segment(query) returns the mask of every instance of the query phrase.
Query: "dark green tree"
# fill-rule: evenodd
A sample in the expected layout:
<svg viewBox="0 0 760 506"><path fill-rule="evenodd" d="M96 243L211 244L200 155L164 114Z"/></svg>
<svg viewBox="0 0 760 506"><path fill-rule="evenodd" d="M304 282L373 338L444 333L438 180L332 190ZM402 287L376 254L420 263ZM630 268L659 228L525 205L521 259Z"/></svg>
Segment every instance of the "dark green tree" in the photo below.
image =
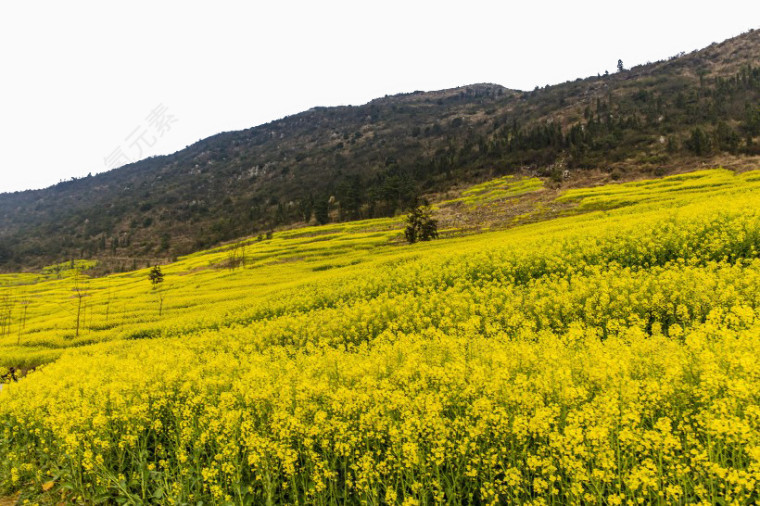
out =
<svg viewBox="0 0 760 506"><path fill-rule="evenodd" d="M9 247L5 245L0 243L0 265L8 263L12 260L13 256L13 252Z"/></svg>
<svg viewBox="0 0 760 506"><path fill-rule="evenodd" d="M420 241L427 241L438 238L437 223L431 216L429 207L418 205L411 209L407 217L407 225L405 231L405 237L408 243L413 243Z"/></svg>
<svg viewBox="0 0 760 506"><path fill-rule="evenodd" d="M687 144L688 147L695 155L700 156L709 154L711 150L711 146L710 139L699 126L692 131L692 134Z"/></svg>
<svg viewBox="0 0 760 506"><path fill-rule="evenodd" d="M741 139L736 131L721 120L716 127L714 135L718 150L727 151L733 154L737 154Z"/></svg>
<svg viewBox="0 0 760 506"><path fill-rule="evenodd" d="M345 178L337 187L337 197L340 204L340 220L358 219L363 199L363 185L361 179L358 175L353 175Z"/></svg>
<svg viewBox="0 0 760 506"><path fill-rule="evenodd" d="M157 296L159 307L159 316L163 315L162 314L163 307L165 296L165 292L162 287L164 279L164 275L159 265L155 265L150 271L148 276L150 281L152 285L152 289Z"/></svg>
<svg viewBox="0 0 760 506"><path fill-rule="evenodd" d="M619 72L623 72L624 70L624 65L622 59L619 59L617 63L617 71Z"/></svg>
<svg viewBox="0 0 760 506"><path fill-rule="evenodd" d="M318 198L314 203L313 213L316 220L318 224L322 225L328 223L329 219L329 204L328 199L324 198Z"/></svg>
<svg viewBox="0 0 760 506"><path fill-rule="evenodd" d="M742 127L747 135L754 137L760 134L760 106L752 106L748 103L745 108L745 118Z"/></svg>
<svg viewBox="0 0 760 506"><path fill-rule="evenodd" d="M309 195L304 197L300 200L298 205L300 217L307 225L311 218L313 212L314 206L314 200L313 195L309 194Z"/></svg>
<svg viewBox="0 0 760 506"><path fill-rule="evenodd" d="M164 275L159 265L155 265L150 271L148 276L151 283L153 289L157 289L164 280Z"/></svg>

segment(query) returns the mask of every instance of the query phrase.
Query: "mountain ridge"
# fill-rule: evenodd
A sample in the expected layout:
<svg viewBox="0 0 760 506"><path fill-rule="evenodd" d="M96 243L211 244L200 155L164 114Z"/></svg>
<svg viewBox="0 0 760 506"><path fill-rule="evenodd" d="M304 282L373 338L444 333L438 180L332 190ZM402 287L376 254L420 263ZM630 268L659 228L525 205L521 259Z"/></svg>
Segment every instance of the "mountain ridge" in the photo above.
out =
<svg viewBox="0 0 760 506"><path fill-rule="evenodd" d="M606 170L614 180L644 174L662 175L679 168L715 163L742 166L760 155L757 138L760 134L760 70L753 66L760 58L760 31L751 31L707 48L605 76L589 77L529 91L510 90L498 84L482 83L428 92L417 91L376 98L365 104L315 108L247 129L214 134L172 154L148 158L105 173L64 182L44 189L0 194L0 270L28 269L75 258L96 258L109 270L122 270L147 263L159 262L234 238L266 232L277 227L397 214L422 195L443 191L451 186L509 173L531 173L562 184L564 171Z"/></svg>

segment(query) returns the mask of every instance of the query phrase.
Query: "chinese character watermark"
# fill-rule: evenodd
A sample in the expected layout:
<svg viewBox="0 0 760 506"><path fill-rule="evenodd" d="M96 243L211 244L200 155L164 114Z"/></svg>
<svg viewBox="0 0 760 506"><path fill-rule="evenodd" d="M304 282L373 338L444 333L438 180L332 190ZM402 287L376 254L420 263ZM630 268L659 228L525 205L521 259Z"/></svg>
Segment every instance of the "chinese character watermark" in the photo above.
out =
<svg viewBox="0 0 760 506"><path fill-rule="evenodd" d="M157 144L158 140L171 130L173 124L177 122L177 118L168 112L168 107L163 104L158 104L145 118L142 124L135 128L114 151L104 158L104 164L107 170L122 166L144 158L146 151Z"/></svg>

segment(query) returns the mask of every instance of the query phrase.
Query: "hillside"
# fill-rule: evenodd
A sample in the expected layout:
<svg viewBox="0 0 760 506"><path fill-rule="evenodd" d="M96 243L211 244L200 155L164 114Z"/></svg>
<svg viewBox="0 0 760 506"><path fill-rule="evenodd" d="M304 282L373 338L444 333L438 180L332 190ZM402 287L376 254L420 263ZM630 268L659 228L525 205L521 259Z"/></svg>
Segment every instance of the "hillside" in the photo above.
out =
<svg viewBox="0 0 760 506"><path fill-rule="evenodd" d="M441 240L408 245L402 241L402 218L382 218L283 231L191 254L163 267L164 283L152 288L147 269L95 278L79 274L80 260L36 273L0 274L0 366L45 366L0 390L0 494L21 491L20 500L38 503L221 504L629 504L756 503L760 448L760 362L760 172L714 169L627 183L557 191L535 178L500 177L463 190L437 205L440 213L490 215L489 208L513 213L508 229L465 235L447 226Z"/></svg>
<svg viewBox="0 0 760 506"><path fill-rule="evenodd" d="M318 108L242 131L217 134L172 155L147 159L103 174L61 183L48 189L0 195L0 270L28 270L77 258L99 260L99 272L122 271L169 260L232 239L300 225L394 216L417 197L507 174L544 177L554 185L576 185L591 170L618 181L707 166L752 167L760 155L760 31L752 31L708 48L643 66L530 91L516 91L488 83L447 90L382 97L362 106Z"/></svg>
<svg viewBox="0 0 760 506"><path fill-rule="evenodd" d="M280 339L288 334L304 339L304 330L287 329L297 314L308 313L308 334L338 326L336 336L354 335L360 340L375 317L354 315L367 320L360 327L331 320L337 312L380 293L413 290L405 283L417 283L403 265L430 262L442 255L451 255L463 262L467 251L525 248L548 237L550 242L563 241L566 234L580 238L596 226L611 230L630 219L632 223L669 215L660 209L688 209L707 219L711 211L733 198L751 205L760 196L760 172L750 171L741 174L715 169L650 180L560 191L545 187L540 180L501 178L465 189L457 197L434 205L443 219L440 241L410 246L403 240L404 217L373 219L282 231L269 238L253 238L190 254L162 267L166 280L157 293L148 281L148 268L101 277L89 277L87 260L49 266L39 273L0 274L0 367L33 367L56 360L66 350L103 342L165 337L191 336L222 328L262 327L253 334ZM725 254L753 257L760 248L758 237L747 231L735 253L717 252L708 255L718 260ZM663 246L674 250L651 254L669 256L687 254L670 243ZM465 234L476 220L485 228L476 234ZM496 215L510 221L491 224L487 218ZM360 280L361 288L342 288ZM396 320L405 316L389 308ZM648 262L640 258L616 262Z"/></svg>

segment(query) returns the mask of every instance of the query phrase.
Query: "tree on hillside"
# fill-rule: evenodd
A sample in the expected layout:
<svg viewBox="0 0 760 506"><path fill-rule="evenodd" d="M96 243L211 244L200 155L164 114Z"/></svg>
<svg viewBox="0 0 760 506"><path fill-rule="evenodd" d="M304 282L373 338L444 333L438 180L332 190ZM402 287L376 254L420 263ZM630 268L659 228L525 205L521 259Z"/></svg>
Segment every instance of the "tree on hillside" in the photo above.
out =
<svg viewBox="0 0 760 506"><path fill-rule="evenodd" d="M1 243L0 244L0 265L8 263L12 260L13 256L12 250L7 246Z"/></svg>
<svg viewBox="0 0 760 506"><path fill-rule="evenodd" d="M86 311L85 298L89 296L89 286L87 277L83 274L81 268L75 265L72 279L73 285L72 289L74 296L76 307L76 314L75 337L79 336L82 323L82 316L83 310Z"/></svg>
<svg viewBox="0 0 760 506"><path fill-rule="evenodd" d="M15 301L9 289L6 290L0 300L0 337L5 337L10 334L11 330L12 316Z"/></svg>
<svg viewBox="0 0 760 506"><path fill-rule="evenodd" d="M17 345L20 345L22 336L25 330L27 319L29 305L31 304L31 300L27 297L24 297L21 301L21 305L23 309L20 326L19 331L18 329Z"/></svg>
<svg viewBox="0 0 760 506"><path fill-rule="evenodd" d="M308 224L310 220L313 213L314 207L314 198L312 194L309 195L301 199L298 204L299 214L302 220L307 224Z"/></svg>
<svg viewBox="0 0 760 506"><path fill-rule="evenodd" d="M150 271L148 276L151 283L153 289L156 289L164 280L164 275L159 265L155 265Z"/></svg>
<svg viewBox="0 0 760 506"><path fill-rule="evenodd" d="M151 283L152 287L152 291L157 295L159 306L159 316L161 316L162 312L165 295L165 293L163 289L164 275L159 265L155 265L150 271L148 277Z"/></svg>
<svg viewBox="0 0 760 506"><path fill-rule="evenodd" d="M238 243L229 249L227 255L226 266L229 270L233 270L233 271L239 267L245 267L246 257L246 247L245 242Z"/></svg>
<svg viewBox="0 0 760 506"><path fill-rule="evenodd" d="M696 127L692 132L691 136L688 140L687 145L688 149L698 156L708 155L711 151L711 142L708 136L700 127Z"/></svg>
<svg viewBox="0 0 760 506"><path fill-rule="evenodd" d="M323 225L329 222L329 203L327 198L318 198L314 203L313 211L315 219L319 225Z"/></svg>
<svg viewBox="0 0 760 506"><path fill-rule="evenodd" d="M618 72L622 72L626 69L624 69L624 65L622 59L619 59L617 63L617 70Z"/></svg>
<svg viewBox="0 0 760 506"><path fill-rule="evenodd" d="M430 215L430 207L416 204L411 210L407 216L407 225L405 231L405 238L410 244L419 241L427 241L438 238L437 223Z"/></svg>

